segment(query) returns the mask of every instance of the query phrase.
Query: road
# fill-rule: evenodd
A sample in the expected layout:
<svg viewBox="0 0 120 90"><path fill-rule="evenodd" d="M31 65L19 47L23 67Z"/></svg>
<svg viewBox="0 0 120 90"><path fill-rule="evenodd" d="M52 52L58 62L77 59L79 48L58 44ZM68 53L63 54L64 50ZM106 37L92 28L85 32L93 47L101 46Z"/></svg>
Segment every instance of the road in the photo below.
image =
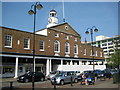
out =
<svg viewBox="0 0 120 90"><path fill-rule="evenodd" d="M113 84L113 80L112 79L108 80L110 79L107 79L104 81L97 80L95 83L95 85L81 85L80 82L76 83L75 84L74 82L72 87L70 83L69 84L61 85L56 85L56 88L116 88L120 87L120 86L117 85L119 84ZM15 80L17 79L11 78L3 78L1 83L3 88L9 87L11 80L13 83L13 87L16 88L27 88L25 89L29 88L32 88L32 83L31 82L25 83L20 83ZM35 82L35 88L54 88L53 84L52 86L49 80L46 81L42 82L41 81L37 82ZM3 90L5 90L4 88Z"/></svg>

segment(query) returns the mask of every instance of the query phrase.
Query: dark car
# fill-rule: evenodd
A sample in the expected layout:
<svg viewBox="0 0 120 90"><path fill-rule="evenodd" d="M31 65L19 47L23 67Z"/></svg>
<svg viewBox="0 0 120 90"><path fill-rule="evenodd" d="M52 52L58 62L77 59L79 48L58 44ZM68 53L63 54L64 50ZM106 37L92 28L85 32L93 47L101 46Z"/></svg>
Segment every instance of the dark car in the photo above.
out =
<svg viewBox="0 0 120 90"><path fill-rule="evenodd" d="M93 72L96 78L97 77L99 77L97 76L101 74L101 70L97 70L99 69L93 71Z"/></svg>
<svg viewBox="0 0 120 90"><path fill-rule="evenodd" d="M104 70L102 71L100 71L97 76L98 78L98 79L102 80L103 78L105 81L106 77L106 74Z"/></svg>
<svg viewBox="0 0 120 90"><path fill-rule="evenodd" d="M103 70L106 76L106 78L110 78L109 79L112 77L110 69L107 69Z"/></svg>
<svg viewBox="0 0 120 90"><path fill-rule="evenodd" d="M45 75L41 72L34 72L36 73L32 72L28 72L30 73L27 73L18 77L17 80L19 82L27 82L32 81L33 73L34 75L34 81L44 81L45 79Z"/></svg>
<svg viewBox="0 0 120 90"><path fill-rule="evenodd" d="M119 72L119 70L113 69L110 71L112 76L117 73Z"/></svg>
<svg viewBox="0 0 120 90"><path fill-rule="evenodd" d="M78 80L82 80L82 75L84 72L85 75L85 77L92 77L90 78L94 79L95 75L92 70L87 70L89 71L85 71L79 75L77 76Z"/></svg>

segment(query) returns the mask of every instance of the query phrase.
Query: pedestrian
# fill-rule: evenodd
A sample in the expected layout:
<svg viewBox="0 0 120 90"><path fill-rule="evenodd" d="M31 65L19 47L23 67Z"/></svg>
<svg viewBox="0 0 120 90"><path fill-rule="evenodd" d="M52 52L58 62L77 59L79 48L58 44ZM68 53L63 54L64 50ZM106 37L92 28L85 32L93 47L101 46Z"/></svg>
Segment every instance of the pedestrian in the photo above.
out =
<svg viewBox="0 0 120 90"><path fill-rule="evenodd" d="M82 84L88 85L88 78L87 80L88 76L85 76L85 74L83 72L82 77L81 84L84 85Z"/></svg>

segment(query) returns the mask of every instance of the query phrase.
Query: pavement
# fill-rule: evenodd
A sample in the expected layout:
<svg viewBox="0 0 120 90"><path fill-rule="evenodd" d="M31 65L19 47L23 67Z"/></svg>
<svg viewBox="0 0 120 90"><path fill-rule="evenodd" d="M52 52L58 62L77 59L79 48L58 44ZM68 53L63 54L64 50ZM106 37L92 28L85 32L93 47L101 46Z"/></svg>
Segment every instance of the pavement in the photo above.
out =
<svg viewBox="0 0 120 90"><path fill-rule="evenodd" d="M120 88L120 84L113 84L113 79L108 80L110 79L105 79L107 80L104 80L100 81L102 80L97 80L94 85L81 85L80 82L76 83L74 83L73 82L72 87L70 83L69 84L61 85L56 85L56 88L59 88L57 89L62 88ZM24 88L28 89L26 88L32 88L32 83L31 82L25 83L24 83L16 82L18 81L14 78L2 78L2 80L0 80L2 82L0 82L2 85L3 90L6 90L3 88L7 88L10 87L10 82L13 82L13 87L16 88L23 89ZM43 82L42 81L36 82L35 83L35 88L54 88L54 85L51 84L49 80L47 80ZM116 89L119 90L120 90L120 89Z"/></svg>

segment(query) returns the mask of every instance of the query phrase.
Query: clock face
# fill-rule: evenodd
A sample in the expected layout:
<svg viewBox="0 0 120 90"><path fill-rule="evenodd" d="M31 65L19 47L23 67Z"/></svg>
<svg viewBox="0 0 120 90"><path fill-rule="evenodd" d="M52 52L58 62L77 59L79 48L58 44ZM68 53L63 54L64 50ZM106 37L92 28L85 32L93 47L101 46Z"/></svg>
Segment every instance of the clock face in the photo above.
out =
<svg viewBox="0 0 120 90"><path fill-rule="evenodd" d="M49 17L48 22L51 23L52 21L51 17L50 19Z"/></svg>

